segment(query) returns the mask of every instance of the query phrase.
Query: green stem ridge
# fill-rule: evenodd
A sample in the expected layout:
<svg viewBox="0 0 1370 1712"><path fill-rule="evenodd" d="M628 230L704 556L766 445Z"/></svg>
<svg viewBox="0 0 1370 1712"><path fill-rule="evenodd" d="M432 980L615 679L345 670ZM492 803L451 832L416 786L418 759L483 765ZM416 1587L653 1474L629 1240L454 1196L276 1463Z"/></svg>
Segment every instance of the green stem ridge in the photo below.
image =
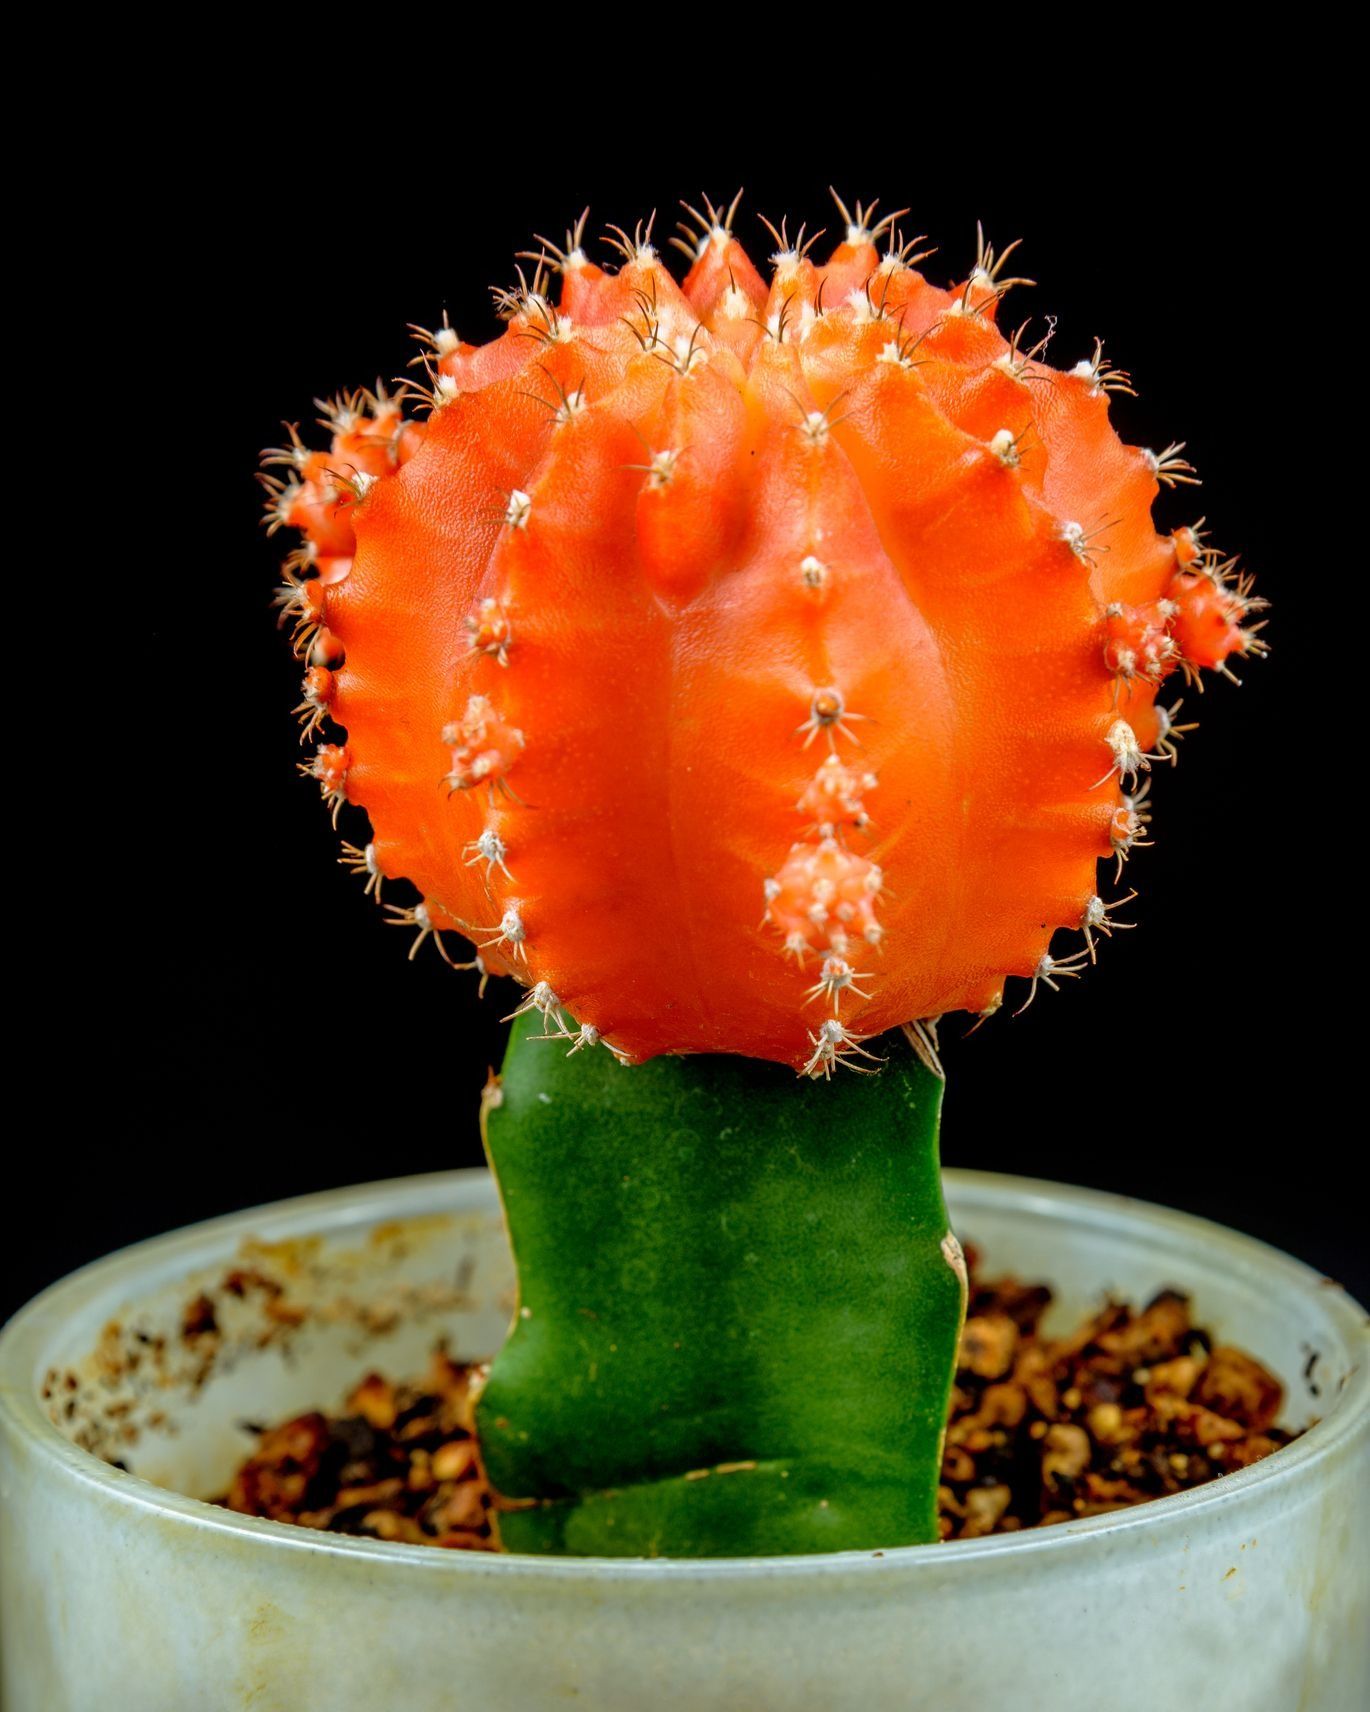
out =
<svg viewBox="0 0 1370 1712"><path fill-rule="evenodd" d="M542 1025L531 1016L516 1024L498 1087L485 1102L486 1145L501 1191L520 1284L514 1324L477 1407L486 1472L504 1504L499 1527L507 1550L601 1556L737 1556L880 1548L935 1540L941 1449L964 1301L964 1275L943 1202L936 1145L942 1085L898 1035L885 1039L881 1072L815 1083L774 1065L733 1057L660 1058L626 1069L605 1052L564 1053L530 1038Z"/></svg>

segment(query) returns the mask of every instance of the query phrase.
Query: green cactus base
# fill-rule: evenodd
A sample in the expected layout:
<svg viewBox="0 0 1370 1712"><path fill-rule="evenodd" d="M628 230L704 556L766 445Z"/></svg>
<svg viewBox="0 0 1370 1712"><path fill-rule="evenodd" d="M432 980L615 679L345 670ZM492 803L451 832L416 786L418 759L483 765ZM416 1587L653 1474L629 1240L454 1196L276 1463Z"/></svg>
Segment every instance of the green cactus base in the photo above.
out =
<svg viewBox="0 0 1370 1712"><path fill-rule="evenodd" d="M477 1409L486 1470L501 1501L500 1534L508 1551L605 1556L729 1557L891 1547L935 1540L940 1453L965 1297L958 1249L950 1242L936 1150L942 1085L898 1035L881 1042L881 1072L812 1083L780 1067L729 1057L664 1058L626 1069L601 1050L566 1057L527 1016L515 1028L497 1092L486 1102L485 1129L519 1273L519 1308Z"/></svg>

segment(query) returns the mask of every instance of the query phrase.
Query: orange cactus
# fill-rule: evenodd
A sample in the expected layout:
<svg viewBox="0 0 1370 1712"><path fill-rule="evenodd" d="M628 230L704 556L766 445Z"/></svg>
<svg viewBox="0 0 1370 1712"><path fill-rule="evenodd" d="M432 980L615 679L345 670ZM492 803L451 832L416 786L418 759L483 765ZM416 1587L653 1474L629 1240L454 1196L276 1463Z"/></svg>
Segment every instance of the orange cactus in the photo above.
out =
<svg viewBox="0 0 1370 1712"><path fill-rule="evenodd" d="M620 1057L730 1051L826 1074L881 1030L955 1010L994 1012L1010 976L1036 985L1075 972L1111 924L1095 865L1145 842L1144 773L1175 754L1173 711L1155 703L1162 683L1262 648L1246 618L1259 603L1195 529L1158 535L1150 515L1160 485L1194 480L1176 445L1159 454L1123 444L1109 423L1109 392L1130 388L1101 352L1064 373L1044 363L1045 344L997 329L1004 260L983 247L970 277L944 291L921 277L910 245L859 207L826 265L780 231L768 286L731 233L731 217L707 205L678 285L643 235L617 234L617 272L590 263L575 232L500 301L506 332L476 348L445 327L426 338L423 422L378 391L330 409L331 448L312 453L293 435L272 478L271 520L303 531L280 601L308 666L300 712L309 733L330 720L346 732L305 766L329 803L364 807L375 835L347 858L379 896L381 876L410 878L423 901L394 914L429 938L456 930L476 943L476 967L522 980L556 1033L565 1007ZM1083 931L1088 951L1053 960L1056 930ZM547 269L561 274L559 303L546 294Z"/></svg>

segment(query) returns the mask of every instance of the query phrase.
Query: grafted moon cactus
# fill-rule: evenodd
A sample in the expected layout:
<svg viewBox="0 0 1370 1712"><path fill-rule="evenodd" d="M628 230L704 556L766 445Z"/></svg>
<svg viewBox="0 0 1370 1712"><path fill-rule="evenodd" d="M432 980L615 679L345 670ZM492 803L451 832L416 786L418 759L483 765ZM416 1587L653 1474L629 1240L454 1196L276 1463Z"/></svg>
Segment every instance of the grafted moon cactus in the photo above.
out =
<svg viewBox="0 0 1370 1712"><path fill-rule="evenodd" d="M643 231L615 234L616 269L588 260L579 227L497 300L506 331L478 347L445 326L423 336L422 379L331 405L325 450L292 440L272 455L270 521L301 531L280 600L306 668L299 717L319 746L303 765L332 810L365 808L373 834L343 851L378 901L388 879L411 880L418 901L384 907L451 962L450 935L473 943L461 966L523 982L515 1049L486 1115L521 1273L522 1312L481 1405L486 1457L510 1508L505 1536L538 1550L787 1550L927 1538L961 1294L936 1178L936 1019L951 1010L991 1016L1016 976L1022 1003L1084 967L1118 923L1103 894L1148 831L1147 777L1186 729L1162 688L1261 649L1249 586L1194 527L1158 534L1150 513L1159 488L1196 480L1179 444L1157 452L1124 444L1109 423L1109 394L1131 388L1100 347L1064 371L1046 363L1049 336L999 327L1007 261L982 243L970 274L945 290L923 278L896 222L840 207L847 231L823 264L781 226L767 283L711 204L688 231L689 270L678 284ZM824 1410L787 1382L831 1353L832 1328L812 1287L839 1251L849 1316L871 1357L843 1350ZM774 1069L703 1057L621 1076L620 1066L687 1053L776 1061L817 1080L886 1066L884 1094L777 1087ZM892 1219L840 1220L833 1187L856 1159ZM615 1230L593 1254L549 1207ZM537 1066L523 1040L560 1039ZM902 1025L910 1047L866 1044ZM1053 954L1057 931L1080 934L1078 950Z"/></svg>
<svg viewBox="0 0 1370 1712"><path fill-rule="evenodd" d="M1141 776L1170 750L1174 715L1156 702L1163 684L1253 650L1249 593L1194 529L1158 535L1149 513L1159 485L1193 480L1178 446L1157 453L1123 444L1108 422L1109 393L1129 386L1100 350L1063 373L1045 364L1045 342L995 325L1007 281L991 251L950 290L922 278L910 247L858 216L824 266L781 235L769 285L711 210L679 286L644 237L621 239L622 265L611 274L588 261L576 235L500 302L508 327L492 344L471 346L445 327L430 337L421 423L379 392L340 401L326 451L288 446L272 517L304 532L283 599L309 663L301 708L311 732L326 718L347 730L308 764L329 804L358 803L373 820L369 868L418 886L417 926L473 939L483 968L546 987L600 1039L634 1062L667 1052L737 1052L825 1074L866 1036L953 1010L992 1013L1010 976L1039 981L1075 967L1050 955L1054 932L1105 926L1095 864L1135 844ZM560 303L546 295L546 266L561 273Z"/></svg>

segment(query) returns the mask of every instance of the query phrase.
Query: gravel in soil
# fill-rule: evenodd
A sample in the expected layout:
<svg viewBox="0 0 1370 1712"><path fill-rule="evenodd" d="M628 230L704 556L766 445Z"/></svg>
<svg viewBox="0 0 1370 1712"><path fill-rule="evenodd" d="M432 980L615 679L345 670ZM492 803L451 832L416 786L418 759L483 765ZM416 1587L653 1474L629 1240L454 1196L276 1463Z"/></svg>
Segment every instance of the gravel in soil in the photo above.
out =
<svg viewBox="0 0 1370 1712"><path fill-rule="evenodd" d="M1043 1526L1126 1508L1200 1485L1268 1456L1295 1436L1276 1426L1284 1388L1259 1362L1195 1325L1187 1297L1166 1289L1140 1309L1113 1299L1063 1337L1046 1337L1040 1328L1052 1294L1045 1285L978 1278L972 1256L971 1290L950 1408L939 1498L941 1538L962 1539ZM274 1426L246 1425L258 1440L219 1502L236 1511L323 1530L461 1550L498 1550L474 1426L474 1403L484 1368L456 1361L439 1345L422 1378L396 1382L374 1372L364 1376L335 1415L314 1410Z"/></svg>

